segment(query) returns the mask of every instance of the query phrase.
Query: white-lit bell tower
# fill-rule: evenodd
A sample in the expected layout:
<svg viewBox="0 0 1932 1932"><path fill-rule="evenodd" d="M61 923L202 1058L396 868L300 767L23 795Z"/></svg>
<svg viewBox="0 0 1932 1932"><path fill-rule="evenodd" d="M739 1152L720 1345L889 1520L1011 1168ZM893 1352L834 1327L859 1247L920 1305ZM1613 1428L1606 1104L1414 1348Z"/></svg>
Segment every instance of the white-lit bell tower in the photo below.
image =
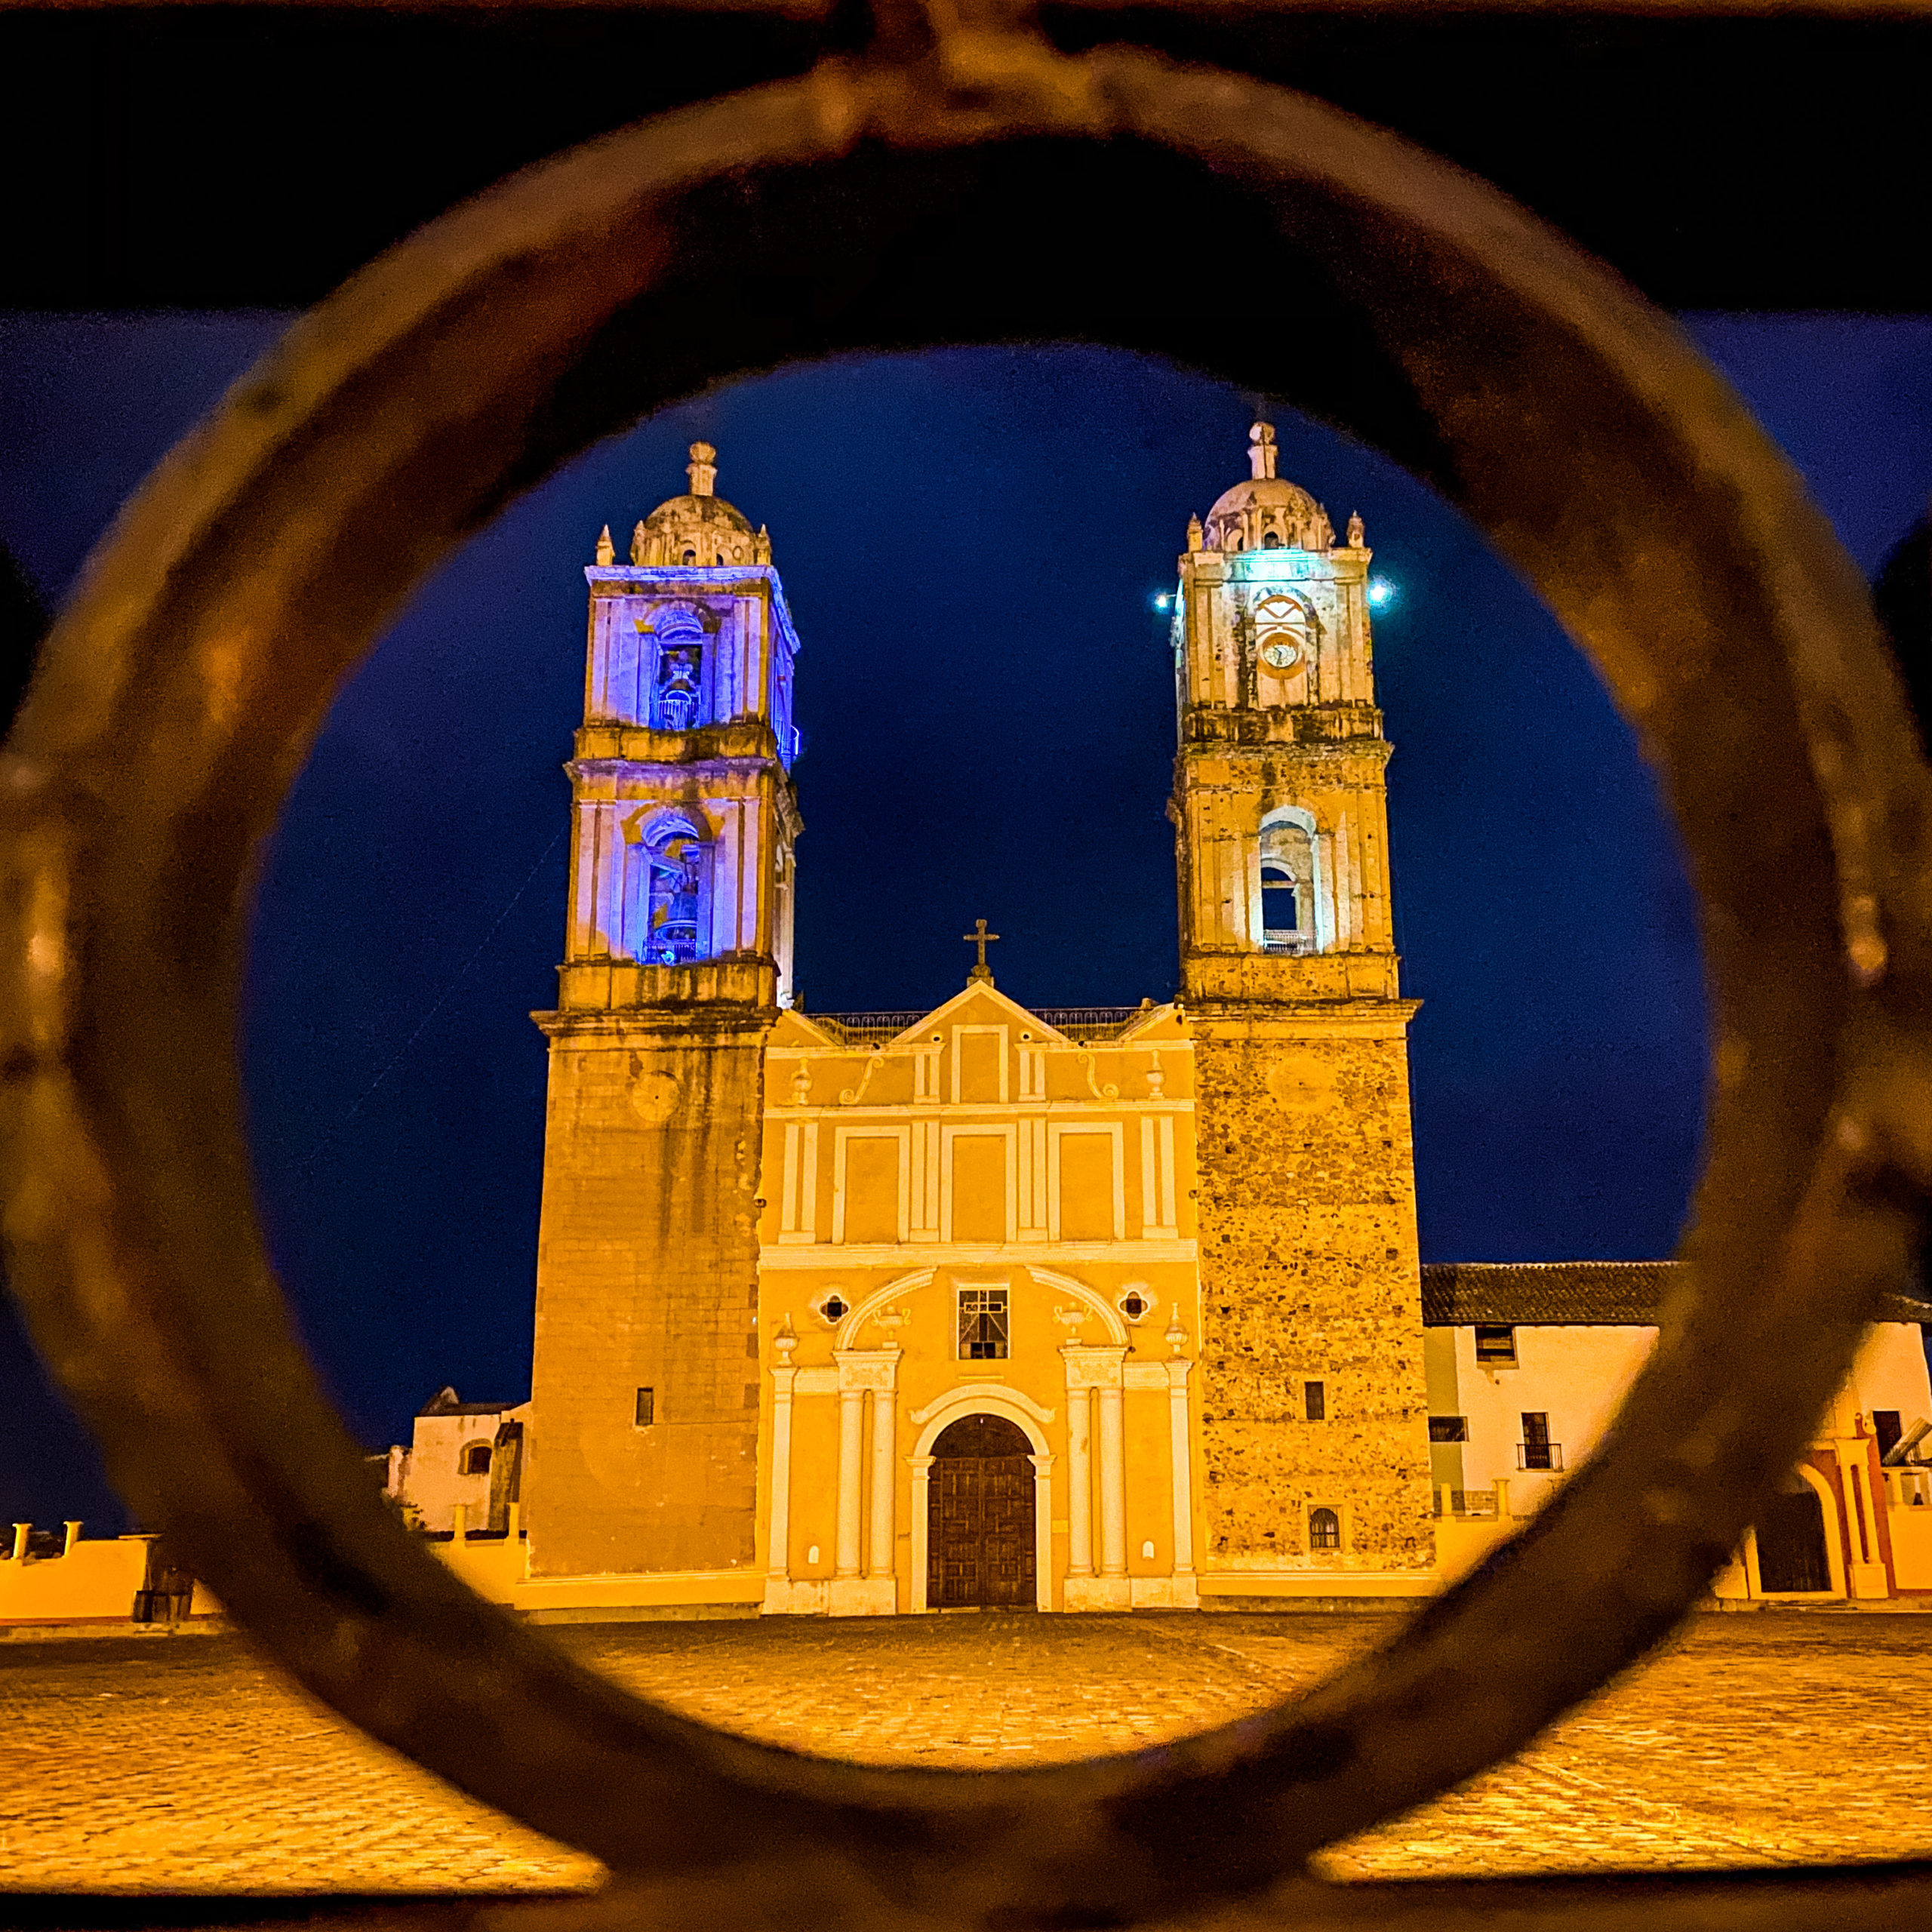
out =
<svg viewBox="0 0 1932 1932"><path fill-rule="evenodd" d="M1259 423L1251 431L1250 474L1188 527L1173 623L1180 737L1175 777L1183 1002L1195 1048L1201 1297L1201 1438L1208 1477L1208 1569L1425 1571L1433 1560L1406 1032L1417 1006L1400 997L1391 917L1385 773L1390 751L1374 695L1368 603L1370 554L1357 516L1339 544L1321 505L1277 473L1274 430Z"/></svg>

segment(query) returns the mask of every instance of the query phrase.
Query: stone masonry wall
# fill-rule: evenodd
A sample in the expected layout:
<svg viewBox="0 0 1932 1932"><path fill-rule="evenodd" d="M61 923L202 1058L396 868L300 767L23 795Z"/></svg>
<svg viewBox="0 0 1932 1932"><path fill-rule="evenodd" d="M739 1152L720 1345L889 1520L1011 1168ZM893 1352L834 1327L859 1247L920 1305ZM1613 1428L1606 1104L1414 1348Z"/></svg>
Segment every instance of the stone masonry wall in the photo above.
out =
<svg viewBox="0 0 1932 1932"><path fill-rule="evenodd" d="M636 1013L549 1020L552 1032L545 1179L540 1238L529 1465L523 1491L533 1575L720 1569L750 1565L754 1560L758 1403L756 1214L762 1108L763 1023L678 1015L656 1025ZM635 1426L635 1390L654 1389L656 1418L648 1428Z"/></svg>
<svg viewBox="0 0 1932 1932"><path fill-rule="evenodd" d="M1209 1568L1426 1568L1433 1560L1411 1124L1403 1015L1370 1031L1353 1014L1325 1024L1303 1011L1290 1019L1195 1020L1202 1334L1199 1396ZM1343 1547L1337 1556L1309 1552L1308 1510L1325 1504L1342 1515ZM1324 1383L1327 1420L1303 1417L1303 1383Z"/></svg>

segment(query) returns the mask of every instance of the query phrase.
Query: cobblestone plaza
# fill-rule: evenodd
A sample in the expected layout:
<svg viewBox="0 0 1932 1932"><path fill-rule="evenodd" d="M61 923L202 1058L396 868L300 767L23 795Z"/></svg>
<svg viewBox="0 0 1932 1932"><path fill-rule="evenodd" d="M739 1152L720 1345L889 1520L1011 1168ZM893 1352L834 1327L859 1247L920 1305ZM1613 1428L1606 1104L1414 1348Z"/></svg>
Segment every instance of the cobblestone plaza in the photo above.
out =
<svg viewBox="0 0 1932 1932"><path fill-rule="evenodd" d="M0 1868L6 1887L208 1890L552 1889L596 1883L595 1863L512 1824L354 1734L259 1662L236 1637L189 1636L0 1645ZM1657 1658L1560 1725L1526 1756L1447 1798L1326 1854L1324 1869L1336 1878L1698 1868L1925 1856L1932 1839L1932 1617L1844 1612L1706 1617ZM666 1622L562 1629L552 1634L585 1663L691 1714L791 1746L881 1763L981 1766L1044 1762L1149 1744L1236 1716L1301 1688L1390 1627L1383 1617L1137 1614L1131 1617L977 1615L844 1622Z"/></svg>

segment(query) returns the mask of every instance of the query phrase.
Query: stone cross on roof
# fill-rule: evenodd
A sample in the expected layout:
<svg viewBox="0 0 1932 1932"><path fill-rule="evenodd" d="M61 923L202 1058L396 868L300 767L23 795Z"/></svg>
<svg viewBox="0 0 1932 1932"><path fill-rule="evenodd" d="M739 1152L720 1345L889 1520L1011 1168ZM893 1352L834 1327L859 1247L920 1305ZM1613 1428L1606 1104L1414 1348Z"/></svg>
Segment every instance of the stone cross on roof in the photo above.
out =
<svg viewBox="0 0 1932 1932"><path fill-rule="evenodd" d="M990 983L994 977L986 962L986 947L989 943L998 941L1001 936L988 931L986 920L983 917L977 919L974 931L961 936L966 943L977 944L978 960L969 973L969 981L983 981Z"/></svg>

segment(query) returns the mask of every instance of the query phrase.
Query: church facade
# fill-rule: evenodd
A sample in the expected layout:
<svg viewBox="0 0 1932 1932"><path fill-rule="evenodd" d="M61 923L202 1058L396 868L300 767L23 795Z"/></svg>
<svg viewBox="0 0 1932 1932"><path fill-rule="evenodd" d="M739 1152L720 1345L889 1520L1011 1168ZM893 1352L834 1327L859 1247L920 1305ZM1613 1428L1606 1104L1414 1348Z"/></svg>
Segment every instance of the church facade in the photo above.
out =
<svg viewBox="0 0 1932 1932"><path fill-rule="evenodd" d="M537 1015L551 1057L532 1388L511 1478L500 1457L491 1515L502 1553L466 1554L466 1509L452 1503L455 1560L533 1612L881 1615L980 1607L1070 1611L1418 1596L1478 1553L1512 1515L1507 1483L1444 1477L1444 1352L1417 1254L1404 999L1391 927L1383 718L1375 701L1366 542L1359 517L1338 537L1315 500L1276 473L1272 430L1255 426L1244 477L1187 528L1174 603L1180 995L1137 1009L1028 1010L998 990L984 920L962 990L931 1013L814 1015L791 990L796 844L792 626L768 534L715 494L715 452L693 445L688 489L637 525L623 564L606 529L592 564L584 722L574 747L571 897L557 1008ZM1932 1398L1908 1386L1892 1405L1922 1418Z"/></svg>

